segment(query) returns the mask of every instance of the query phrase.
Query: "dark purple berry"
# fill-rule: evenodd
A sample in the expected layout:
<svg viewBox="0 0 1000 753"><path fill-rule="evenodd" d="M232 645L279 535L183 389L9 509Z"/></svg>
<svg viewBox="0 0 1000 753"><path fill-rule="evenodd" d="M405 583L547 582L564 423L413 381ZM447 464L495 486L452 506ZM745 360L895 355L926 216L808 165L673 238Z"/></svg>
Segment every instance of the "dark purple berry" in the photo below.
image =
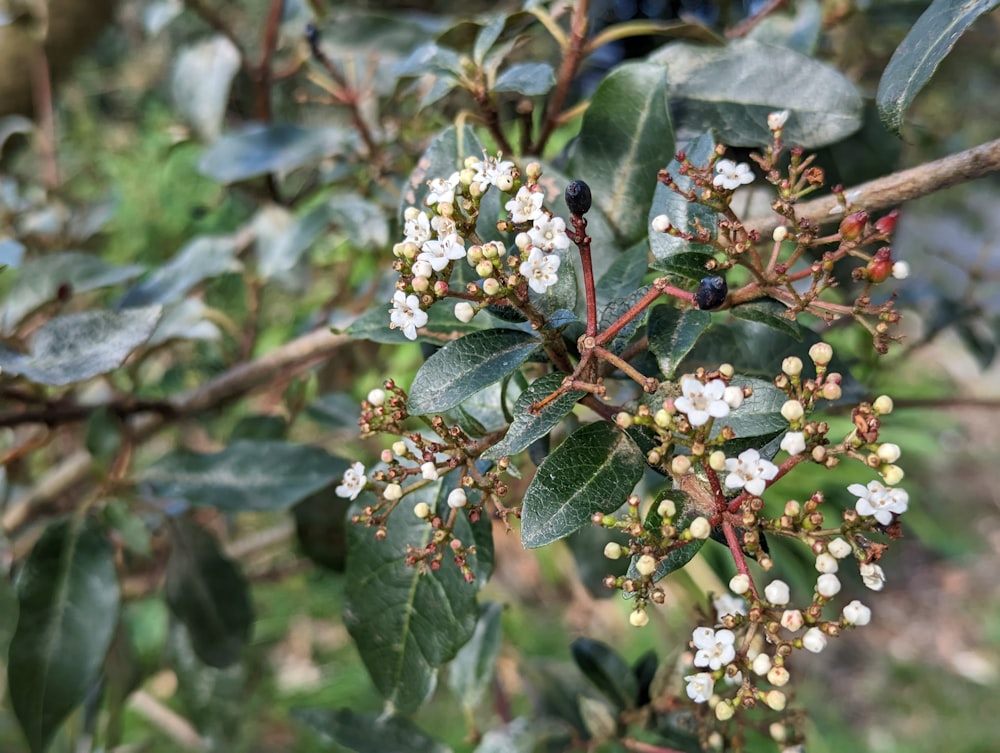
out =
<svg viewBox="0 0 1000 753"><path fill-rule="evenodd" d="M720 307L725 301L728 294L728 286L724 277L720 276L710 276L702 279L697 290L694 295L694 300L697 307L703 310L710 310Z"/></svg>
<svg viewBox="0 0 1000 753"><path fill-rule="evenodd" d="M565 201L570 212L574 215L581 216L587 213L591 207L592 201L592 196L590 188L584 181L578 180L574 180L568 184L565 190Z"/></svg>

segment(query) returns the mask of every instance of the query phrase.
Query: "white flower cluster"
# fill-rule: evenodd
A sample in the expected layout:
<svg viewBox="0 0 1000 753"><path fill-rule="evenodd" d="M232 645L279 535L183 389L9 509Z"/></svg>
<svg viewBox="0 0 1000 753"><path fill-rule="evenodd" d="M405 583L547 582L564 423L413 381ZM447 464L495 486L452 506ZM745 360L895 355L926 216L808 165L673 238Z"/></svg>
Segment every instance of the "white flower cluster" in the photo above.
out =
<svg viewBox="0 0 1000 753"><path fill-rule="evenodd" d="M394 293L389 327L401 330L406 338L415 340L419 329L428 323L427 305L449 294L448 281L450 265L465 258L482 278L481 289L486 297L502 295L506 286L516 282L516 274L499 275L506 249L499 241L466 248L459 223L463 217L462 211L477 205L478 199L492 186L509 195L520 177L513 163L484 153L483 158L467 158L462 171L456 171L448 177L429 180L425 204L432 212L409 206L404 213L404 239L393 248L394 254L403 261L401 269L413 276ZM558 282L558 271L562 259L556 253L569 248L570 240L563 220L552 216L543 207L544 194L536 185L520 185L505 206L513 225L531 225L516 237L521 259L516 269L534 292L542 294ZM455 305L455 317L463 322L470 322L479 309L467 300Z"/></svg>

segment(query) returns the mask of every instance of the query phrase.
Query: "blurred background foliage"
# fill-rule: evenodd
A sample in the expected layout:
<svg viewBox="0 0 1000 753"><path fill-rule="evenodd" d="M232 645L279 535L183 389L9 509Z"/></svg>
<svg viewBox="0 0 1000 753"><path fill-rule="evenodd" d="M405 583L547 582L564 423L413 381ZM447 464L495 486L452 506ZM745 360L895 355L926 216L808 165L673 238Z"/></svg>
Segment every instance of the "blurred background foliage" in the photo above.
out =
<svg viewBox="0 0 1000 753"><path fill-rule="evenodd" d="M201 384L328 322L339 323L388 297L379 276L399 226L391 210L428 136L472 106L466 96L452 92L422 111L414 107L416 84L383 74L421 39L469 39L460 19L495 8L494 2L309 3L320 16L324 43L350 76L374 90L369 113L392 133L369 158L324 159L286 176L279 196L260 171L226 186L205 169L207 143L255 118L260 104L251 70L235 71L229 99L186 102L182 55L194 55L194 74L226 68L226 53L201 47L213 32L198 6L221 18L254 60L271 4L263 0L197 3L121 1L117 6L61 0L88 15L97 29L51 27L46 49L53 76L58 180L42 190L45 161L22 132L0 141L0 178L7 193L0 214L0 252L11 267L22 242L34 259L65 250L90 251L108 264L161 268L194 238L248 236L234 241L232 271L192 278L198 307L179 341L142 361L142 373L115 374L114 388L152 401ZM846 329L832 334L839 350L856 356L868 392L894 394L900 412L887 439L902 446L913 504L904 524L909 537L886 564L891 584L876 602L874 624L831 647L798 676L800 705L816 710L809 752L995 751L1000 702L1000 548L996 341L1000 326L1000 227L996 207L1000 183L994 177L946 190L904 207L894 247L914 272L900 290L908 338L885 359L865 363L865 334ZM106 694L132 695L100 728L124 750L336 751L291 713L294 708L351 706L376 713L382 705L339 618L343 604L343 508L326 488L285 513L197 514L198 526L212 532L252 585L253 637L241 663L219 670L200 663L158 594L170 533L127 494L101 512L118 533L118 564L129 568L122 622L108 660ZM731 572L708 551L671 582L669 607L653 613L654 631L629 629L626 604L593 597L565 545L525 554L515 536L497 535L497 571L482 597L504 605L496 684L505 691L472 712L444 681L416 722L456 751L473 751L471 733L563 700L583 679L571 662L570 642L581 635L606 641L632 663L653 649L666 664L681 652L706 592L721 592ZM375 457L379 447L356 440L355 405L387 375L411 375L420 362L419 349L358 342L261 385L252 397L186 418L135 451L146 464L178 446L213 450L236 438L285 438L320 444L342 458ZM911 110L902 141L883 131L872 107L864 128L848 140L820 150L819 162L847 186L996 138L1000 15L987 13L963 35ZM927 5L921 1L798 2L773 23L817 27L809 51L846 72L870 98L894 48ZM288 0L280 28L269 107L273 121L340 129L338 138L353 134L350 109L325 101L305 36L306 4ZM98 467L79 482L89 486L121 457L121 417L95 411L82 422L53 426L42 451L9 459L3 480L4 510L83 441ZM763 4L697 0L628 2L594 2L593 28L638 18L693 20L717 32ZM330 209L303 242L308 254L269 276L258 274L268 260L255 244L324 204ZM38 507L25 530L0 534L0 563L6 569L23 557L45 519L72 509L80 498L66 491ZM586 97L611 65L655 50L663 36L612 43L588 60L573 96ZM55 313L116 302L127 288L124 279L46 302L27 332ZM52 750L82 750L95 729L96 698L90 698L61 731ZM360 200L389 211L380 220L332 205L324 186L353 181ZM32 88L24 76L0 78L0 112L29 114ZM13 588L0 579L0 646L5 657L18 613ZM0 750L27 751L4 691L0 689ZM791 499L854 481L847 473L795 479L799 488L777 487ZM9 301L25 278L0 273L0 300ZM527 61L553 54L541 36L518 53ZM0 71L12 72L15 44L0 36ZM5 428L5 452L33 438L21 428ZM571 123L553 137L554 147L567 143L578 126ZM69 12L51 0L50 20ZM44 393L47 407L58 406L59 393Z"/></svg>

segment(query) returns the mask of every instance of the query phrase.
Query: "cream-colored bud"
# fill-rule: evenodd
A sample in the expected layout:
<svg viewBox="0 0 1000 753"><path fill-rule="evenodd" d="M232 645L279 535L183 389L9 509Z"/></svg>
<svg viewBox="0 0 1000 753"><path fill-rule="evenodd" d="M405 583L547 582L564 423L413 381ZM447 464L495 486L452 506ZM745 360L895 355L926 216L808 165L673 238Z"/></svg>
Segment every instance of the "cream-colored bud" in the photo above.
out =
<svg viewBox="0 0 1000 753"><path fill-rule="evenodd" d="M603 551L604 556L609 559L616 560L622 556L623 550L620 544L613 542L608 542Z"/></svg>
<svg viewBox="0 0 1000 753"><path fill-rule="evenodd" d="M470 322L474 317L476 312L472 305L466 301L461 301L455 305L454 314L458 320L464 323Z"/></svg>
<svg viewBox="0 0 1000 753"><path fill-rule="evenodd" d="M876 452L879 459L884 463L893 464L901 457L901 450L898 445L891 443L882 443L878 448Z"/></svg>
<svg viewBox="0 0 1000 753"><path fill-rule="evenodd" d="M738 573L729 580L729 586L730 590L737 594L741 595L746 593L749 591L751 583L750 578L745 573Z"/></svg>
<svg viewBox="0 0 1000 753"><path fill-rule="evenodd" d="M726 470L726 457L724 452L720 450L714 450L709 456L708 462L710 467L717 472L721 472Z"/></svg>
<svg viewBox="0 0 1000 753"><path fill-rule="evenodd" d="M905 475L903 470L899 466L892 464L882 466L878 471L888 485L892 486L901 482Z"/></svg>
<svg viewBox="0 0 1000 753"><path fill-rule="evenodd" d="M367 396L367 402L376 407L381 406L385 403L386 397L384 390L376 388L370 391Z"/></svg>
<svg viewBox="0 0 1000 753"><path fill-rule="evenodd" d="M680 476L689 473L691 469L691 462L689 456L680 455L676 455L671 462L671 471L676 475Z"/></svg>
<svg viewBox="0 0 1000 753"><path fill-rule="evenodd" d="M402 457L406 455L408 451L407 446L403 440L398 440L392 444L391 448L393 452L396 456Z"/></svg>
<svg viewBox="0 0 1000 753"><path fill-rule="evenodd" d="M649 621L649 617L646 611L640 608L632 611L629 617L629 621L632 626L639 628L646 626Z"/></svg>
<svg viewBox="0 0 1000 753"><path fill-rule="evenodd" d="M771 684L777 687L782 687L787 684L790 678L790 675L787 669L783 666L775 666L768 672L767 679Z"/></svg>
<svg viewBox="0 0 1000 753"><path fill-rule="evenodd" d="M723 701L716 705L714 711L718 721L726 721L732 718L735 712L733 706L728 702Z"/></svg>
<svg viewBox="0 0 1000 753"><path fill-rule="evenodd" d="M699 516L692 521L689 527L691 534L694 539L707 539L711 533L711 526L708 520L704 516Z"/></svg>
<svg viewBox="0 0 1000 753"><path fill-rule="evenodd" d="M782 406L780 410L782 416L791 423L798 421L804 416L804 409L801 402L797 400L787 400Z"/></svg>
<svg viewBox="0 0 1000 753"><path fill-rule="evenodd" d="M383 493L384 498L389 501L394 501L400 499L402 496L402 489L400 485L396 483L389 483L386 487Z"/></svg>
<svg viewBox="0 0 1000 753"><path fill-rule="evenodd" d="M801 373L803 366L801 359L795 356L789 356L784 359L781 366L782 372L791 377L797 376Z"/></svg>
<svg viewBox="0 0 1000 753"><path fill-rule="evenodd" d="M641 575L646 576L650 575L656 570L657 564L656 558L650 555L646 554L641 556L640 556L636 562L636 569Z"/></svg>
<svg viewBox="0 0 1000 753"><path fill-rule="evenodd" d="M424 519L428 518L430 515L430 508L428 504L424 502L420 502L415 504L413 510L414 514L417 518Z"/></svg>
<svg viewBox="0 0 1000 753"><path fill-rule="evenodd" d="M814 364L821 366L828 365L832 359L833 353L833 347L824 342L818 342L811 346L809 350L809 355Z"/></svg>
<svg viewBox="0 0 1000 753"><path fill-rule="evenodd" d="M765 702L771 710L782 711L786 705L786 698L785 694L777 690L770 690L765 696Z"/></svg>
<svg viewBox="0 0 1000 753"><path fill-rule="evenodd" d="M772 240L777 243L782 242L788 238L789 232L786 226L781 225L774 229L772 233Z"/></svg>
<svg viewBox="0 0 1000 753"><path fill-rule="evenodd" d="M887 415L891 413L894 407L892 399L886 395L881 395L873 402L872 406L875 413L879 415Z"/></svg>
<svg viewBox="0 0 1000 753"><path fill-rule="evenodd" d="M673 518L676 514L677 511L675 502L669 498L665 498L659 502L657 509L657 514L662 518Z"/></svg>

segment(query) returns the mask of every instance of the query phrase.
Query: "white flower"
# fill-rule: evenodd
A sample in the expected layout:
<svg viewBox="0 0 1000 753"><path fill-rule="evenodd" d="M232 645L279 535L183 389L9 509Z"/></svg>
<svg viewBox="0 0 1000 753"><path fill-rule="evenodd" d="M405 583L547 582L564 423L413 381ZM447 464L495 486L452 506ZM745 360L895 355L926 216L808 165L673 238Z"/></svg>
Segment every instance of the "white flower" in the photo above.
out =
<svg viewBox="0 0 1000 753"><path fill-rule="evenodd" d="M570 240L566 232L565 223L561 217L553 217L543 214L533 221L532 227L528 232L531 244L546 252L568 249Z"/></svg>
<svg viewBox="0 0 1000 753"><path fill-rule="evenodd" d="M422 478L429 481L433 481L438 479L439 475L438 471L434 462L429 461L424 463L420 466L421 470Z"/></svg>
<svg viewBox="0 0 1000 753"><path fill-rule="evenodd" d="M430 218L425 212L420 211L413 215L405 221L404 227L405 241L412 242L419 246L430 239L431 235Z"/></svg>
<svg viewBox="0 0 1000 753"><path fill-rule="evenodd" d="M831 598L841 590L841 584L839 578L833 573L823 573L817 578L816 590L819 595L825 598Z"/></svg>
<svg viewBox="0 0 1000 753"><path fill-rule="evenodd" d="M908 503L908 495L906 491L898 488L887 488L877 481L870 481L867 487L860 484L853 484L848 487L848 491L857 496L855 509L862 516L873 516L881 525L887 525L892 522L893 514L901 514L907 511Z"/></svg>
<svg viewBox="0 0 1000 753"><path fill-rule="evenodd" d="M843 607L841 615L842 619L846 624L858 626L863 626L869 624L871 617L871 610L858 600L854 600Z"/></svg>
<svg viewBox="0 0 1000 753"><path fill-rule="evenodd" d="M891 273L893 278L900 280L905 280L910 275L910 265L904 261L898 261L893 264Z"/></svg>
<svg viewBox="0 0 1000 753"><path fill-rule="evenodd" d="M694 660L694 665L700 667L707 667L712 670L717 670L735 659L735 634L727 629L716 630L706 627L700 627L693 630L692 641L697 650Z"/></svg>
<svg viewBox="0 0 1000 753"><path fill-rule="evenodd" d="M337 486L334 493L339 497L354 500L365 487L367 480L365 476L365 468L363 464L359 462L354 462L344 474L341 485Z"/></svg>
<svg viewBox="0 0 1000 753"><path fill-rule="evenodd" d="M562 260L556 255L546 255L539 247L533 246L526 260L521 263L519 268L520 274L527 278L529 287L537 293L542 294L550 287L558 282L557 272Z"/></svg>
<svg viewBox="0 0 1000 753"><path fill-rule="evenodd" d="M473 182L479 183L484 190L488 185L497 185L497 180L504 176L513 180L513 173L514 163L510 161L502 161L502 155L498 155L497 157L487 156L484 150L484 160L475 162L472 167L475 172L473 178Z"/></svg>
<svg viewBox="0 0 1000 753"><path fill-rule="evenodd" d="M681 382L681 396L675 399L674 404L675 408L686 415L691 426L696 427L706 424L710 418L722 418L728 415L730 411L730 406L724 399L726 383L719 379L714 379L705 384L692 377L684 377Z"/></svg>
<svg viewBox="0 0 1000 753"><path fill-rule="evenodd" d="M467 496L465 492L462 488L456 488L450 492L447 498L447 503L450 508L455 509L461 508L466 506L468 502Z"/></svg>
<svg viewBox="0 0 1000 753"><path fill-rule="evenodd" d="M723 159L718 162L715 167L717 174L713 180L713 185L728 190L733 190L742 185L751 183L754 179L753 173L750 167L747 163L736 163L727 159Z"/></svg>
<svg viewBox="0 0 1000 753"><path fill-rule="evenodd" d="M435 231L439 238L449 235L457 233L457 226L455 220L451 217L440 215L436 215L431 220L431 226Z"/></svg>
<svg viewBox="0 0 1000 753"><path fill-rule="evenodd" d="M701 672L696 674L688 676L684 678L687 683L686 690L688 697L696 703L704 703L714 694L714 680L711 674L707 672Z"/></svg>
<svg viewBox="0 0 1000 753"><path fill-rule="evenodd" d="M832 554L828 552L822 552L817 556L815 566L817 571L821 573L834 573L838 571L839 565L837 558Z"/></svg>
<svg viewBox="0 0 1000 753"><path fill-rule="evenodd" d="M838 559L842 559L852 553L852 547L846 540L841 537L838 537L828 543L827 548L829 553Z"/></svg>
<svg viewBox="0 0 1000 753"><path fill-rule="evenodd" d="M884 588L885 582L885 577L884 570L878 564L862 563L859 568L859 571L865 586L874 591L880 591Z"/></svg>
<svg viewBox="0 0 1000 753"><path fill-rule="evenodd" d="M451 261L465 258L466 252L461 240L456 234L450 234L436 239L426 241L417 257L417 261L427 261L434 271L442 271Z"/></svg>
<svg viewBox="0 0 1000 753"><path fill-rule="evenodd" d="M786 452L791 456L798 455L806 449L805 438L803 432L790 432L785 433L780 444L780 449Z"/></svg>
<svg viewBox="0 0 1000 753"><path fill-rule="evenodd" d="M802 641L805 649L813 653L819 653L827 646L827 636L817 627L811 627L804 635Z"/></svg>
<svg viewBox="0 0 1000 753"><path fill-rule="evenodd" d="M789 587L784 581L778 580L774 580L765 587L764 593L767 601L773 604L782 606L788 603L790 596L790 591Z"/></svg>
<svg viewBox="0 0 1000 753"><path fill-rule="evenodd" d="M767 118L768 128L772 131L780 130L786 123L790 113L789 110L783 110L774 112L768 114Z"/></svg>
<svg viewBox="0 0 1000 753"><path fill-rule="evenodd" d="M393 307L390 311L390 328L400 328L407 339L415 340L417 336L416 330L426 324L428 320L428 314L421 310L419 298L411 293L408 297L403 291L395 291L393 298Z"/></svg>
<svg viewBox="0 0 1000 753"><path fill-rule="evenodd" d="M544 197L542 191L532 191L526 186L522 186L514 197L505 204L505 209L511 213L511 221L517 224L536 221L542 214L542 205Z"/></svg>
<svg viewBox="0 0 1000 753"><path fill-rule="evenodd" d="M458 186L460 181L460 173L456 171L448 179L436 178L428 181L429 192L424 202L429 206L436 206L440 203L453 204L455 199L455 190Z"/></svg>
<svg viewBox="0 0 1000 753"><path fill-rule="evenodd" d="M778 467L769 461L760 457L759 452L754 449L747 449L736 458L726 458L726 468L729 473L726 478L725 485L729 488L743 488L751 495L760 496L766 488L766 482L774 479L778 472Z"/></svg>
<svg viewBox="0 0 1000 753"><path fill-rule="evenodd" d="M720 595L713 600L713 605L720 620L726 615L747 615L745 599L725 593Z"/></svg>

